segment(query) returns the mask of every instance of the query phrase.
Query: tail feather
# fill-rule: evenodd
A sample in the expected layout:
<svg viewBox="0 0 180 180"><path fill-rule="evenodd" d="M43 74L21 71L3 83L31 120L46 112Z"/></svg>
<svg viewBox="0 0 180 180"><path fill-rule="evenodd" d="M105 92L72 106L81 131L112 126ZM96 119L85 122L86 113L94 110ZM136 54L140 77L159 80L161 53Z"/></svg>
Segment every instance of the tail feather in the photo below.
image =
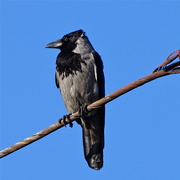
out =
<svg viewBox="0 0 180 180"><path fill-rule="evenodd" d="M103 157L104 139L104 123L103 125L100 117L98 113L95 114L87 119L81 119L81 124L83 133L83 137L84 155L87 162L90 167L96 170L99 170L103 165Z"/></svg>

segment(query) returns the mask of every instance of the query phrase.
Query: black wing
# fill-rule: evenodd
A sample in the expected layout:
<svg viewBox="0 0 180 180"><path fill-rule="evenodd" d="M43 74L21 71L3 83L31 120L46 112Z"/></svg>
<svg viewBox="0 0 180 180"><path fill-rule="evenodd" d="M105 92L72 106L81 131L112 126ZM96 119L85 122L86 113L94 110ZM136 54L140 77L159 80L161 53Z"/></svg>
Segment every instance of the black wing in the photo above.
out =
<svg viewBox="0 0 180 180"><path fill-rule="evenodd" d="M101 58L99 54L98 53L94 51L93 54L95 61L97 69L97 78L99 90L99 99L103 98L105 95L105 80L103 70L104 66L103 68L103 63ZM99 110L101 122L101 126L103 134L104 135L105 118L105 105L103 105ZM104 136L103 138L103 145L104 143Z"/></svg>

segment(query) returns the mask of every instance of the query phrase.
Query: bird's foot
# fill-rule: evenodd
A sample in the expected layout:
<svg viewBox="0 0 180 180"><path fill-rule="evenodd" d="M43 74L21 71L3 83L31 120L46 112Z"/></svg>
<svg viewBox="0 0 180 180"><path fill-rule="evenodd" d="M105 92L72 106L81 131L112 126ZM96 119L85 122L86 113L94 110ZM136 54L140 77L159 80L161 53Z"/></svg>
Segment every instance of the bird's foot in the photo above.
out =
<svg viewBox="0 0 180 180"><path fill-rule="evenodd" d="M70 122L69 121L69 125L72 129L73 125L73 124L70 118L70 116L71 114L67 115L64 115L62 119L59 120L59 123L63 123L65 126L65 128L68 123L66 120L67 118Z"/></svg>
<svg viewBox="0 0 180 180"><path fill-rule="evenodd" d="M88 105L81 105L78 112L79 112L80 116L86 118L88 117L89 112L87 108Z"/></svg>

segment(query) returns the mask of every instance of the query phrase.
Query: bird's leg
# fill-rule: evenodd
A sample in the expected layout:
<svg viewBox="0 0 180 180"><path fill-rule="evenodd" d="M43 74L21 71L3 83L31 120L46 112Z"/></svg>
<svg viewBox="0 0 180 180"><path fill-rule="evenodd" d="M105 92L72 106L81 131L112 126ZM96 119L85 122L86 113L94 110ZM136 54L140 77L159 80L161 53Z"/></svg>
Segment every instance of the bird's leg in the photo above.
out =
<svg viewBox="0 0 180 180"><path fill-rule="evenodd" d="M79 112L80 115L83 119L83 117L86 118L88 117L88 114L89 112L87 108L88 105L81 105L78 112Z"/></svg>
<svg viewBox="0 0 180 180"><path fill-rule="evenodd" d="M65 115L62 117L63 118L59 120L59 123L63 122L66 128L67 123L68 124L66 120L67 118L70 122L69 125L72 129L73 125L73 124L70 118L70 115L72 114L67 114L69 115Z"/></svg>

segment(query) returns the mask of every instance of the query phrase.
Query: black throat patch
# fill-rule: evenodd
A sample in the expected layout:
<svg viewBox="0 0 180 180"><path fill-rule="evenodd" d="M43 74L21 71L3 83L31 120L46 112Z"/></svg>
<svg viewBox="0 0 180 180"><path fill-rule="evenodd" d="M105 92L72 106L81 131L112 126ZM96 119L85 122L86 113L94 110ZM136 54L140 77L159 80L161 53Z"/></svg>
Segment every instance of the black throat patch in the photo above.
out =
<svg viewBox="0 0 180 180"><path fill-rule="evenodd" d="M86 65L86 64L81 58L80 54L79 54L72 52L68 52L68 53L64 51L62 52L57 56L56 65L56 69L60 76L61 75L62 75L62 79L64 79L64 78L69 76L71 74L72 76L76 75L76 73L77 71L82 72L82 64Z"/></svg>

